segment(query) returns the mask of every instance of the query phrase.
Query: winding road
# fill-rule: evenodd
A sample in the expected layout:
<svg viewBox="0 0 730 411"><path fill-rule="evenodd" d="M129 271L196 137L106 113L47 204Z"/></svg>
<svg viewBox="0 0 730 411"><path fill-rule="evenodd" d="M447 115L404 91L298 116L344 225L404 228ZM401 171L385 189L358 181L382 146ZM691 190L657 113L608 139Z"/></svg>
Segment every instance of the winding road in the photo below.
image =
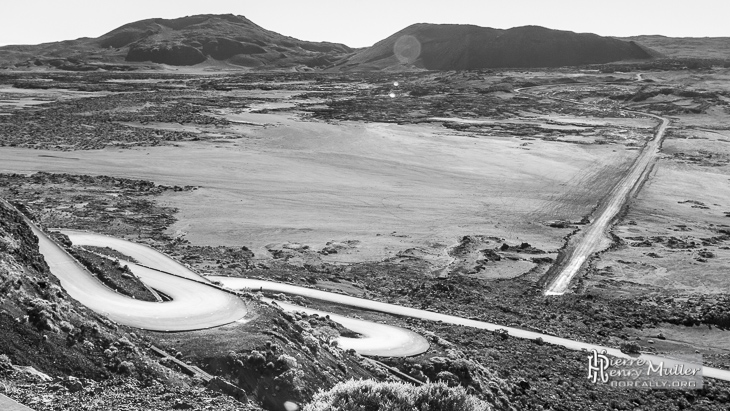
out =
<svg viewBox="0 0 730 411"><path fill-rule="evenodd" d="M128 265L134 274L150 287L171 297L172 302L152 303L137 301L113 292L90 275L59 247L34 227L36 235L44 238L42 252L48 261L61 261L61 264L54 263L50 270L55 274L59 270L62 284L72 297L89 307L122 324L158 331L179 331L213 327L241 320L247 313L242 300L234 294L219 289L207 279L198 275L171 258L149 247L113 237L74 230L61 230L77 246L89 245L110 248L136 259L140 265L120 259L120 263ZM420 354L428 350L429 344L422 336L403 328L360 320L269 299L263 299L268 303L274 303L286 311L329 316L332 320L361 335L360 338L339 337L338 344L342 349L353 349L362 355L393 356L408 356Z"/></svg>
<svg viewBox="0 0 730 411"><path fill-rule="evenodd" d="M53 273L72 297L95 311L119 323L140 328L159 331L180 331L214 327L242 320L247 312L245 304L237 295L220 289L209 281L218 281L230 289L263 290L287 293L379 312L493 331L504 330L514 337L529 339L541 339L545 342L574 350L598 350L619 358L633 358L617 349L491 323L343 295L304 287L253 279L212 276L207 278L199 276L172 259L148 247L104 235L68 230L64 232L74 244L108 247L127 254L140 262L151 263L154 267L124 262L148 285L172 297L172 301L158 303L138 301L114 292L102 284L30 221L26 220L39 240L39 247ZM340 346L345 349L351 348L364 355L393 356L407 356L419 354L428 350L429 344L423 337L406 329L352 318L277 301L264 299L288 311L301 311L322 316L329 315L331 319L360 334L361 338L339 338ZM704 366L703 376L730 381L730 371ZM645 360L672 362L668 359L647 355L640 355Z"/></svg>
<svg viewBox="0 0 730 411"><path fill-rule="evenodd" d="M169 275L129 262L124 262L146 285L171 297L172 301L161 303L136 300L111 290L93 276L73 258L35 226L29 222L32 230L39 240L39 248L52 272L60 281L62 286L70 296L86 306L118 323L144 329L158 331L181 331L215 327L236 321L244 317L248 311L243 301L235 296L217 289L179 277ZM179 270L182 275L189 275L185 267L169 259Z"/></svg>

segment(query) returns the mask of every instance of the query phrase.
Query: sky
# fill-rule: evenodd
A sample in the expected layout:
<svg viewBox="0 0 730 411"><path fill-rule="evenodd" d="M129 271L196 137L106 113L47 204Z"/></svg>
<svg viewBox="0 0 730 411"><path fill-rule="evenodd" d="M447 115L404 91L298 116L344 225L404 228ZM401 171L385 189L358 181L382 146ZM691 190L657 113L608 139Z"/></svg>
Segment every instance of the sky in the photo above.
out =
<svg viewBox="0 0 730 411"><path fill-rule="evenodd" d="M351 47L366 47L414 23L471 24L502 29L527 25L538 25L554 29L594 33L606 36L627 36L647 34L659 34L671 37L730 37L730 0L432 0L195 0L0 0L0 46L11 44L32 44L99 36L129 22L155 17L172 18L198 14L240 14L266 29L303 40L343 43Z"/></svg>

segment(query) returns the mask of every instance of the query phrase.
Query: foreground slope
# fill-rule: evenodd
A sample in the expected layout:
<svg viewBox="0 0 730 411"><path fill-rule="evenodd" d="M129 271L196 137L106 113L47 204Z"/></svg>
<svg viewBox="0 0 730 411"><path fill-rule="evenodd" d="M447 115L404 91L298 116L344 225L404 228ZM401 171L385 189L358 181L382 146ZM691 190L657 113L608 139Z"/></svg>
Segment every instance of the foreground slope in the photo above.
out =
<svg viewBox="0 0 730 411"><path fill-rule="evenodd" d="M518 27L505 30L469 25L441 24L414 24L338 63L337 67L344 70L370 70L409 66L433 70L462 70L507 67L555 67L602 63L624 60L649 59L658 54L635 43L600 36L593 34L554 30L537 26Z"/></svg>

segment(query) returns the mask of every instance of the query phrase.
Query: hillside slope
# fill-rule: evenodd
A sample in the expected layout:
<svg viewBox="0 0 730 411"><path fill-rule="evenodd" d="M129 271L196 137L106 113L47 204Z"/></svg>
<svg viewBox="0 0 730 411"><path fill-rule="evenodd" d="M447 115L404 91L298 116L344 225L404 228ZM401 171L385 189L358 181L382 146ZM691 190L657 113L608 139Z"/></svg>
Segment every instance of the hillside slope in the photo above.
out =
<svg viewBox="0 0 730 411"><path fill-rule="evenodd" d="M111 409L118 406L127 409L176 409L182 404L198 407L215 400L220 410L252 410L260 408L200 387L191 387L189 377L161 365L146 353L147 340L125 327L120 327L88 310L69 297L49 271L48 267L38 249L38 240L16 211L0 200L0 354L0 392L37 410L73 410L88 406L97 409Z"/></svg>
<svg viewBox="0 0 730 411"><path fill-rule="evenodd" d="M593 34L554 30L536 26L526 26L503 30L469 25L437 24L414 24L364 50L338 62L335 67L340 70L374 70L402 68L419 68L431 70L462 70L486 68L514 67L519 68L569 66L610 62L614 61L652 58L658 54L635 43L600 36Z"/></svg>
<svg viewBox="0 0 730 411"><path fill-rule="evenodd" d="M286 410L285 400L304 404L320 389L329 389L339 382L354 379L394 380L393 376L380 364L349 350L343 350L336 342L341 333L352 334L325 316L290 313L260 301L258 294L241 293L251 313L249 319L210 329L170 333L145 331L116 324L82 306L70 297L51 273L38 248L38 241L20 214L1 200L6 197L39 225L91 229L105 226L110 234L123 235L126 228L161 241L165 235L149 226L152 219L165 226L172 223L172 209L154 207L151 202L165 188L146 181L61 174L37 173L30 176L2 174L0 185L0 317L3 331L0 335L0 392L40 411L77 410L88 404L94 409L160 410L185 409L247 410ZM463 356L450 345L429 334L433 349L418 357L409 357L410 364L417 360L425 367L415 378L425 381L443 379L443 370L458 376L449 377L501 409L511 409L508 395L514 387L494 372L475 361L445 361L429 359L444 354ZM48 202L72 212L47 212L46 206L28 205L27 199L39 195L48 198L50 184L57 188L54 199ZM169 356L201 368L214 378L207 382L200 375L188 376ZM104 200L105 208L65 207L76 203L81 192L88 194L89 205ZM76 254L84 251L65 237L55 234L57 241ZM124 204L135 204L135 212L124 212L124 223L113 216ZM53 379L43 381L23 371L23 366L30 366ZM180 242L189 255L203 251ZM170 355L161 358L152 345L160 348ZM299 297L295 303L309 305L308 301ZM241 263L242 253L230 256ZM287 301L288 297L277 295L277 299ZM92 219L87 212L95 209Z"/></svg>
<svg viewBox="0 0 730 411"><path fill-rule="evenodd" d="M676 38L657 35L643 35L639 36L627 37L618 39L626 41L634 41L657 51L667 57L674 58L692 58L715 59L730 59L730 37L695 37Z"/></svg>
<svg viewBox="0 0 730 411"><path fill-rule="evenodd" d="M49 65L58 68L72 70L95 70L99 68L123 69L128 63L143 62L164 64L176 66L189 66L207 62L213 64L222 62L233 66L254 67L278 67L302 65L312 67L330 64L352 50L346 46L334 43L303 41L264 29L244 17L229 14L225 15L197 15L174 19L148 19L127 24L97 38L88 38L35 45L6 46L0 48L0 66L32 67Z"/></svg>

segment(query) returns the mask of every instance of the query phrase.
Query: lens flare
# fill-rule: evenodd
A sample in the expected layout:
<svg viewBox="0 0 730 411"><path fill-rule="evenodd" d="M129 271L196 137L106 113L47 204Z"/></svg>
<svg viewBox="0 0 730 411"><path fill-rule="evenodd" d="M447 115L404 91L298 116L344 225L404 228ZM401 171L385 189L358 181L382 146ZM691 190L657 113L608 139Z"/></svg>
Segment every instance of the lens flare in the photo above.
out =
<svg viewBox="0 0 730 411"><path fill-rule="evenodd" d="M419 57L421 53L421 43L416 37L409 35L403 35L395 42L393 49L395 55L402 64L410 64L416 61Z"/></svg>

